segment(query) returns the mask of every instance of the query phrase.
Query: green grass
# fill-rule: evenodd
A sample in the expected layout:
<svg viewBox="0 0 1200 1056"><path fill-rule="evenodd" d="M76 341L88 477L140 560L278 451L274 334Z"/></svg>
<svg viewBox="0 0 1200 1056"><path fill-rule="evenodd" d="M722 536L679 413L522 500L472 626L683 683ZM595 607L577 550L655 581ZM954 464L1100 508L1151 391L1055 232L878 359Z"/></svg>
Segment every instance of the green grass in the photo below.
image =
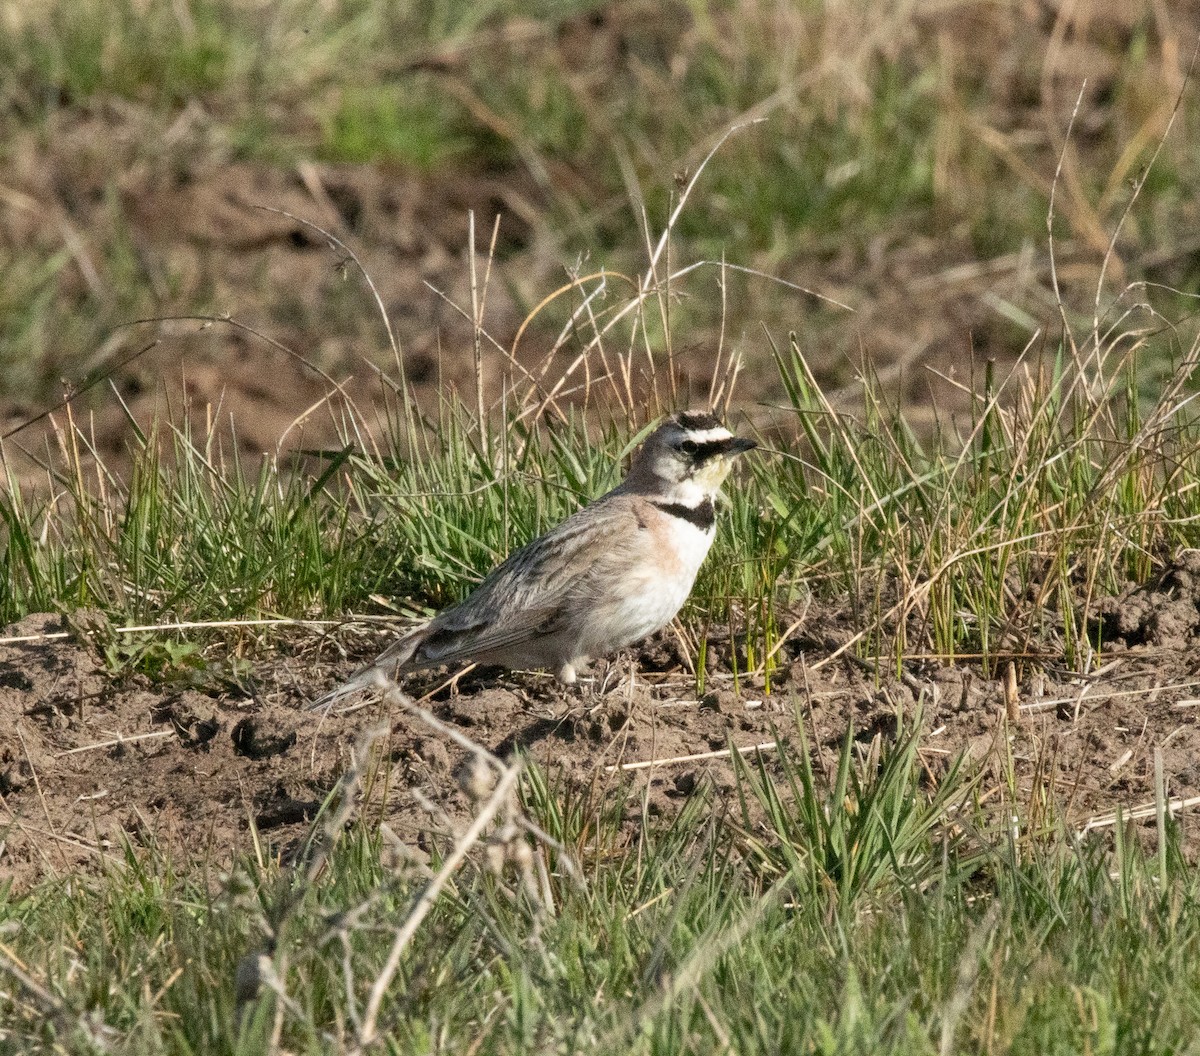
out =
<svg viewBox="0 0 1200 1056"><path fill-rule="evenodd" d="M442 108L407 100L399 93L372 88L364 91L347 90L334 113L325 120L323 154L333 161L406 163L421 170L433 170L461 158L469 143L446 132L454 124Z"/></svg>
<svg viewBox="0 0 1200 1056"><path fill-rule="evenodd" d="M1083 350L1031 357L1006 378L984 377L969 418L920 439L869 381L857 415L834 412L797 345L777 349L776 368L791 405L776 419L778 442L763 450L728 494L718 539L687 612L701 650L705 626L733 619L745 637L723 664L767 665L794 606L806 595L849 598L865 655L892 657L978 655L987 673L1000 657L1043 650L1085 670L1104 643L1088 630L1094 604L1130 580L1144 580L1165 554L1200 543L1200 429L1190 398L1193 364L1183 360L1153 404L1140 396L1138 340L1115 339L1090 360ZM383 396L390 425L374 440L348 409L341 450L327 452L314 471L266 459L254 469L224 455L218 441L174 428L142 438L132 474L122 481L89 455L87 433L64 428L60 443L69 456L39 496L24 496L14 483L0 498L0 620L52 609L99 608L116 624L317 615L366 607L374 594L401 599L402 612L416 616L454 602L505 555L616 483L634 438L614 384L603 383L591 397L611 403L606 424L589 432L582 418L488 421L451 397L435 419L418 418L403 386ZM517 408L538 396L529 386L506 397Z"/></svg>
<svg viewBox="0 0 1200 1056"><path fill-rule="evenodd" d="M389 844L348 798L311 865L286 868L264 855L218 877L151 848L89 877L48 879L27 893L7 892L0 915L6 996L0 1050L171 1052L351 1051L373 1021L382 1051L813 1052L1176 1052L1194 1035L1197 873L1166 816L1152 848L1120 823L1113 840L1072 830L1051 795L1031 817L1012 791L986 804L965 769L930 775L918 759L919 717L908 715L895 739L846 740L830 772L813 763L802 719L782 724L778 761L742 760L733 796L695 795L677 816L626 827L630 791L579 792L530 767L488 831L422 903L429 874L394 860ZM1096 600L1200 537L1200 438L1186 358L1148 400L1139 366L1146 340L1135 331L1073 331L1007 376L985 370L965 416L920 438L869 376L857 407L836 412L794 340L775 347L776 371L788 401L771 423L772 440L729 488L717 543L683 619L703 681L713 667L771 669L771 654L805 596L849 601L860 654L902 667L910 658L975 653L986 672L1010 655L1040 652L1081 670L1094 668L1105 649L1088 617ZM317 458L315 469L265 459L255 467L223 454L219 440L177 427L142 436L134 474L123 482L88 455L86 430L63 426L61 459L40 494L0 495L0 600L6 620L39 608L96 607L112 623L101 643L114 667L173 677L220 653L221 632L122 636L120 624L362 611L378 593L414 615L456 599L503 554L613 484L668 375L665 353L631 355L629 375L655 379L642 406L630 405L618 371L604 379L602 327L625 307L633 318L664 310L649 298L607 305L594 324L593 381L582 396L592 415L532 413L557 383L513 377L491 412L446 393L435 414L421 416L402 379L380 393L384 428L373 434L347 405L342 447ZM395 943L402 951L371 1019L371 993ZM429 912L399 939L396 929L418 907ZM441 843L429 868L458 859ZM708 642L709 630L729 624L735 637Z"/></svg>
<svg viewBox="0 0 1200 1056"><path fill-rule="evenodd" d="M1030 817L1011 789L985 804L966 769L930 775L918 758L918 716L902 716L898 736L863 745L849 733L830 772L814 764L801 718L782 724L778 760L741 760L733 796L695 795L677 816L626 827L630 791L581 792L529 767L479 844L421 901L429 876L396 857L354 796L317 826L314 864L286 868L265 855L218 877L151 847L88 877L52 878L2 901L0 1050L164 1052L354 1051L355 1039L376 1029L383 1051L783 1052L1175 1052L1194 1033L1197 870L1184 859L1176 826L1164 816L1153 848L1120 824L1114 840L1076 834L1049 796ZM1187 358L1149 400L1139 367L1145 341L1135 330L1074 332L1006 377L985 370L966 416L919 438L869 376L857 407L836 412L794 340L775 347L776 371L788 401L771 424L772 440L729 488L717 543L683 619L702 683L714 667L771 671L773 649L806 596L849 601L860 654L902 667L910 658L976 653L985 672L1013 654L1037 651L1086 670L1104 656L1089 615L1096 600L1200 537L1200 440ZM110 473L69 416L44 490L0 494L0 607L6 620L39 609L97 608L110 624L100 643L112 666L160 678L201 677L236 631L121 635L120 625L361 611L379 594L413 615L455 600L500 557L614 483L668 375L665 353L632 353L625 371L653 381L643 406L630 405L620 369L605 379L603 326L625 308L632 320L664 309L651 298L608 304L596 320L585 415L533 412L558 382L512 377L491 412L446 393L435 414L421 416L402 378L380 392L384 428L373 433L347 404L341 446L306 464L227 457L218 439L168 425L134 437L141 450L128 481ZM372 988L396 943L402 954L371 1018ZM395 929L417 906L429 911L400 939ZM458 859L444 842L429 867ZM729 388L732 364L711 383ZM731 623L733 639L706 635Z"/></svg>
<svg viewBox="0 0 1200 1056"><path fill-rule="evenodd" d="M932 797L919 779L910 739L866 761L848 741L832 785L809 769L806 752L784 758L796 782L786 803L771 788L781 779L743 769L738 780L741 808L698 795L671 824L646 827L632 844L620 837L621 793L580 803L569 814L543 774L531 769L521 785L520 812L547 831L551 845L516 836L507 856L469 857L411 939L379 1010L380 1052L590 1051L603 1053L838 1052L1174 1053L1184 1050L1200 1024L1196 995L1200 875L1181 858L1172 824L1161 854L1148 854L1123 835L1114 849L1061 828L1005 839L970 807L969 784L952 774ZM350 1052L399 923L411 911L425 882L411 866L390 868L378 834L357 824L342 836L315 884L272 863L245 862L226 878L179 874L164 854L134 855L96 877L45 882L34 894L0 898L3 959L36 980L45 997L6 981L0 1051L108 1051L154 1053ZM951 807L960 822L987 824L968 839L945 825ZM267 958L257 994L246 967ZM564 845L577 858L576 880L563 868ZM527 872L540 856L548 870L542 883Z"/></svg>
<svg viewBox="0 0 1200 1056"><path fill-rule="evenodd" d="M258 7L243 0L56 1L39 5L1 4L7 32L0 34L0 156L23 163L17 188L41 196L41 212L61 209L78 226L96 276L81 290L53 229L15 236L0 271L32 294L0 306L1 355L21 368L0 378L0 394L42 399L89 358L115 325L134 316L192 310L209 296L204 281L162 275L130 255L121 216L102 219L64 190L101 155L104 173L142 170L147 142L157 143L154 162L178 180L205 179L208 166L240 160L270 172L291 173L299 162L381 166L427 176L432 193L480 178L513 192L487 199L490 208L532 219L553 253L519 254L513 286L525 308L541 293L519 281L526 264L547 284L561 261L584 257L618 272L637 266L643 207L660 227L682 180L730 125L757 116L766 120L733 139L710 165L704 208L687 211L675 229L677 259L735 260L811 288L828 288L865 313L868 336L895 339L893 324L869 317L871 303L897 293L928 324L911 332L943 355L961 339L941 317L967 309L980 355L1014 356L1029 333L1006 326L980 297L980 284L943 277L965 263L999 264L1004 283L1025 271L1010 261L1044 239L1048 191L1078 81L1091 74L1074 148L1066 157L1056 223L1063 248L1086 260L1088 275L1064 270L1063 283L1085 298L1105 239L1161 135L1183 76L1172 56L1186 53L1187 22L1137 17L1120 33L1104 22L1080 27L1080 52L1068 49L1062 75L1045 80L1046 28L1012 22L987 4L968 4L944 21L892 4L867 15L854 4L677 3L664 13L586 0L535 4L454 0L319 3L307 0ZM1200 113L1186 91L1177 126L1123 232L1114 281L1146 279L1192 293L1198 288L1195 255L1180 234L1195 227L1196 175L1187 153ZM761 281L731 275L724 307L713 286L673 307L688 341L709 341L724 320L730 335L796 327L828 351L813 367L824 382L844 375L860 337L841 312ZM988 290L1028 319L1053 308L1044 261L1014 289ZM235 290L237 309L277 305L294 291L265 275L244 277ZM390 231L356 230L354 234L389 247ZM1097 66L1074 75L1071 62L1089 53ZM551 333L566 319L552 311L543 321ZM329 324L321 303L311 318ZM93 136L71 134L91 122Z"/></svg>
<svg viewBox="0 0 1200 1056"><path fill-rule="evenodd" d="M987 330L953 413L917 428L893 386L867 369L852 398L843 391L856 324L742 273L685 268L724 257L800 282L828 275L864 313L930 314L923 286L894 301L888 254L922 261L912 230L990 262L1043 243L1061 113L1042 111L1041 30L1006 27L994 62L975 61L998 27L978 4L959 29L880 9L863 25L849 5L680 4L668 19L597 3L296 3L267 8L221 0L86 2L0 8L0 157L71 150L63 130L87 112L118 113L184 177L195 155L287 168L307 159L414 169L433 182L455 165L532 181L551 245L581 273L647 271L639 207L655 232L718 134L763 112L715 154L657 265L670 279L637 298L616 278L580 311L599 280L583 280L531 320L550 339L576 313L543 377L504 365L469 395L445 391L421 406L400 373L380 382L381 425L346 405L338 444L318 456L241 461L221 439L167 419L147 434L130 422L135 466L123 479L93 450L86 418L60 414L45 480L22 491L0 448L0 623L42 610L90 610L110 667L160 680L237 672L252 647L231 630L122 633L121 626L389 611L416 617L459 599L500 557L614 484L638 434L658 414L733 378L707 347L745 348L765 447L728 487L717 540L681 622L701 693L715 670L772 674L785 631L809 600L848 607L857 654L900 670L916 658L972 658L987 676L1014 655L1090 672L1105 658L1095 603L1200 539L1200 445L1189 294L1197 286L1195 255L1177 233L1195 229L1194 92L1125 223L1098 327L1092 325L1093 266L1175 98L1163 28L1144 18L1099 46L1115 63L1084 103L1085 131L1065 159L1053 220L1065 276L1063 300L986 285L1004 320ZM910 714L894 739L846 740L828 773L815 762L802 720L781 722L779 754L738 762L732 796L702 788L674 818L643 817L632 788L585 793L532 766L415 926L380 1005L378 1052L1175 1053L1196 1045L1200 876L1170 819L1146 845L1132 826L1080 837L1049 797L1033 818L1012 793L984 803L968 770L925 771ZM236 1053L354 1051L375 979L427 882L368 821L373 793L332 813L336 838L293 868L262 854L223 874L160 849L126 849L122 863L0 894L0 1052ZM209 298L166 267L157 288L115 183L83 251L53 224L0 247L0 388L34 398L93 355L116 321ZM280 324L351 324L367 299L352 288L320 307L298 289L263 295ZM516 250L510 294L530 308L557 286ZM195 139L164 136L194 103L205 115ZM1177 292L1126 287L1138 278L1177 285ZM434 871L454 852L434 837Z"/></svg>

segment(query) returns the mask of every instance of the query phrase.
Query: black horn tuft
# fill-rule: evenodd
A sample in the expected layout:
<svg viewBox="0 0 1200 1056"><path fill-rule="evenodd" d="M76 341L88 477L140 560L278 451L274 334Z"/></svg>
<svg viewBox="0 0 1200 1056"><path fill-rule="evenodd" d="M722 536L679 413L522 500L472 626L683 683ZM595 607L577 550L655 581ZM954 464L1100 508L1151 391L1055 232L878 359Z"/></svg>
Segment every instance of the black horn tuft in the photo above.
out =
<svg viewBox="0 0 1200 1056"><path fill-rule="evenodd" d="M702 412L680 412L675 418L676 423L684 429L700 431L724 427L721 422L711 413Z"/></svg>

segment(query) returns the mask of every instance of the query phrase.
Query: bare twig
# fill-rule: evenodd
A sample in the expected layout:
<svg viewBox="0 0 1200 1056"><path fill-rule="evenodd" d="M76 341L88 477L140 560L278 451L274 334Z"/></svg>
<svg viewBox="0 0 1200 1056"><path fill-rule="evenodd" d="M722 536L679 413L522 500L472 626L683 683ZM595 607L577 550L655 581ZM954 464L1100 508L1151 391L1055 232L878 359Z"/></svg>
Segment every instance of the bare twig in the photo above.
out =
<svg viewBox="0 0 1200 1056"><path fill-rule="evenodd" d="M471 824L459 839L438 872L421 893L405 921L397 930L384 965L372 986L363 1016L357 1051L361 1051L379 1040L376 1026L384 997L394 978L406 949L420 925L433 907L439 895L470 850L479 840L485 830L509 799L521 772L519 763L505 769L491 794Z"/></svg>

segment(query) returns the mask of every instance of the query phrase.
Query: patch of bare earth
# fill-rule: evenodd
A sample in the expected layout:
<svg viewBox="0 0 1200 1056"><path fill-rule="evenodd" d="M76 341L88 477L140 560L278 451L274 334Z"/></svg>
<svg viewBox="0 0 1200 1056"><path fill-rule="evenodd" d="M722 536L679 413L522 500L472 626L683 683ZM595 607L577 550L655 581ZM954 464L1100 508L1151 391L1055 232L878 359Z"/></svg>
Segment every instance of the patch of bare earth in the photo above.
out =
<svg viewBox="0 0 1200 1056"><path fill-rule="evenodd" d="M627 659L599 665L591 684L569 692L535 675L484 676L434 695L428 706L442 720L501 757L520 749L548 769L560 786L607 796L632 779L657 813L669 813L697 789L712 782L720 799L734 786L727 748L758 746L771 759L776 735L795 742L797 720L805 722L812 747L827 765L852 724L859 743L893 735L897 713L912 714L918 697L924 699L922 759L934 780L960 752L983 771L983 797L1000 797L1010 757L1019 789L1035 812L1045 798L1081 829L1120 806L1127 810L1154 802L1154 750L1162 753L1167 791L1187 816L1200 789L1200 553L1187 553L1156 582L1105 602L1097 629L1105 640L1104 663L1089 677L1052 671L1019 687L1014 701L1002 684L966 667L916 667L897 680L845 655L829 661L831 640L847 633L844 617L830 610L810 618L767 695L760 679L717 676L701 698L665 636L642 649L633 682ZM372 703L348 715L311 715L301 706L371 655L381 642L359 642L359 657L328 664L286 656L259 667L250 693L169 689L138 679L113 679L88 641L61 637L61 620L41 614L5 630L0 650L0 874L25 884L154 844L182 857L223 863L252 849L252 827L262 845L285 857L299 845L363 731L385 719L390 724L368 783L371 812L412 845L423 846L468 808L456 776L465 752L419 720ZM436 680L409 689L436 689Z"/></svg>
<svg viewBox="0 0 1200 1056"><path fill-rule="evenodd" d="M531 182L519 172L498 176L467 167L430 177L401 167L299 163L293 166L211 160L200 144L208 128L200 117L183 115L168 153L144 147L163 138L149 116L100 106L87 114L61 113L51 120L51 132L14 134L0 217L0 251L43 260L68 248L68 259L54 278L54 309L75 325L35 363L24 363L0 385L0 434L19 427L55 402L45 379L65 378L75 417L110 470L125 476L131 442L130 418L144 429L163 418L201 438L214 434L244 457L337 445L348 403L368 430L380 426L382 395L395 389L402 369L422 408L436 412L439 393L474 382L468 226L471 212L477 217L477 253L487 254L497 216L495 255L498 263L521 251L524 277L559 272L535 244ZM6 456L21 481L45 479L35 459L57 441L50 421L41 419L6 446ZM486 327L502 342L510 341L524 315L510 283L495 280L486 288ZM351 248L375 285L379 304L350 257L322 231ZM378 305L386 309L400 352L392 355ZM504 363L490 356L484 370L490 388ZM127 276L113 247L128 242ZM80 383L103 375L104 381L79 394ZM531 334L528 355L535 361L541 343Z"/></svg>

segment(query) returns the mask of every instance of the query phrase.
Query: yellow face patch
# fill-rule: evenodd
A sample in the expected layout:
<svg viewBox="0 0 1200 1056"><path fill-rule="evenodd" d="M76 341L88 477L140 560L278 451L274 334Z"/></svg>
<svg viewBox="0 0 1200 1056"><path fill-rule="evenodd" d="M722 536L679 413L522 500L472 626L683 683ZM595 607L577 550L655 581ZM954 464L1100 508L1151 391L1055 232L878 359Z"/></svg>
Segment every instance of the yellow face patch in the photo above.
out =
<svg viewBox="0 0 1200 1056"><path fill-rule="evenodd" d="M732 459L726 455L717 455L705 461L696 471L692 479L702 487L713 492L717 491L728 475L732 466Z"/></svg>

